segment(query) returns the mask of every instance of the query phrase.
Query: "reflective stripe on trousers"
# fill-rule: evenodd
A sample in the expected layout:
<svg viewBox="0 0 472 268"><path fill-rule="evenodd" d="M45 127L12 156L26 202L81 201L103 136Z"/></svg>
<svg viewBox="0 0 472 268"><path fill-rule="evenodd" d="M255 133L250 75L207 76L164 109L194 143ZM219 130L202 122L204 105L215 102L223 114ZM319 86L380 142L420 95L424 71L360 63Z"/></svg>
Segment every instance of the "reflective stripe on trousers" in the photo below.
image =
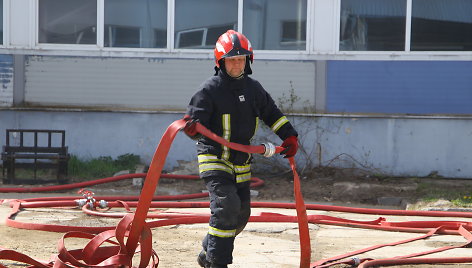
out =
<svg viewBox="0 0 472 268"><path fill-rule="evenodd" d="M207 260L214 263L223 264L227 264L232 263L232 255L234 240L238 233L242 231L249 220L250 214L250 166L229 166L227 161L217 159L216 156L208 155L199 155L200 170L200 174L206 183L206 187L209 192L211 213L208 232L202 243L203 248L207 253ZM236 175L236 172L243 172Z"/></svg>
<svg viewBox="0 0 472 268"><path fill-rule="evenodd" d="M218 159L217 155L207 154L198 154L199 170L200 176L204 177L207 172L211 173L213 171L223 171L235 176L236 182L240 183L248 181L251 179L251 164L245 165L234 165L230 162L222 159Z"/></svg>

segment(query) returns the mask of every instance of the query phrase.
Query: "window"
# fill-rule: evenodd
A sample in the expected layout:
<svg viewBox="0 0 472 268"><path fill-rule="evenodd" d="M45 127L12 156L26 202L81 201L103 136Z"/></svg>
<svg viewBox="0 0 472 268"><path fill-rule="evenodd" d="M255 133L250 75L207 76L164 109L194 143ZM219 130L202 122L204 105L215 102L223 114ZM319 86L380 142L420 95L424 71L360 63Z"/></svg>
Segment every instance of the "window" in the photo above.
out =
<svg viewBox="0 0 472 268"><path fill-rule="evenodd" d="M105 47L124 47L147 48L165 48L167 45L167 0L105 0L105 18L104 43Z"/></svg>
<svg viewBox="0 0 472 268"><path fill-rule="evenodd" d="M215 26L208 28L203 28L177 32L176 43L176 48L214 48L216 42L220 35L225 32L229 29L233 29L236 28L236 25L230 24L231 25Z"/></svg>
<svg viewBox="0 0 472 268"><path fill-rule="evenodd" d="M227 24L229 25L214 26L210 28L207 29L206 38L206 43L205 41L206 47L214 48L217 40L221 34L225 33L227 30L232 29L237 29L237 25L235 24Z"/></svg>
<svg viewBox="0 0 472 268"><path fill-rule="evenodd" d="M106 47L140 47L141 39L141 33L139 27L129 27L106 25L105 28L105 37L104 39Z"/></svg>
<svg viewBox="0 0 472 268"><path fill-rule="evenodd" d="M38 39L39 43L72 44L96 44L97 40L96 32L97 26L97 4L96 0L39 0L39 28Z"/></svg>
<svg viewBox="0 0 472 268"><path fill-rule="evenodd" d="M332 27L339 27L338 51L472 51L472 0L344 0L334 1L294 0L88 0L35 0L38 4L38 44L72 44L95 45L99 50L103 48L162 48L170 50L177 49L212 49L218 37L229 29L239 31L247 36L255 50L272 50L274 54L279 54L283 51L299 51L317 54L312 49L323 51L332 51L333 40L322 39L312 40L312 36L326 36L325 31L333 32ZM335 8L339 8L339 26L330 20L330 11ZM0 46L4 43L3 34L0 35ZM5 1L0 0L2 10ZM316 18L307 15L315 14ZM98 21L104 22L97 26ZM421 53L411 53L417 56ZM3 24L0 29L3 33ZM324 27L325 20L328 25Z"/></svg>
<svg viewBox="0 0 472 268"><path fill-rule="evenodd" d="M456 0L413 0L412 5L411 45L411 51L472 51L472 1Z"/></svg>
<svg viewBox="0 0 472 268"><path fill-rule="evenodd" d="M194 30L181 31L177 33L176 42L176 48L203 48L205 45L206 40L205 39L207 30L205 29L192 29Z"/></svg>
<svg viewBox="0 0 472 268"><path fill-rule="evenodd" d="M200 49L209 48L213 48L219 36L231 28L236 30L238 14L238 1L230 0L175 0L175 48L196 48Z"/></svg>
<svg viewBox="0 0 472 268"><path fill-rule="evenodd" d="M3 23L3 0L0 0L0 45L3 45L4 42L3 37L4 28Z"/></svg>
<svg viewBox="0 0 472 268"><path fill-rule="evenodd" d="M251 42L254 49L271 50L306 50L306 30L307 4L307 0L294 0L290 1L284 0L245 0L243 8L243 32Z"/></svg>
<svg viewBox="0 0 472 268"><path fill-rule="evenodd" d="M157 48L165 48L167 45L167 29L154 29L154 47Z"/></svg>
<svg viewBox="0 0 472 268"><path fill-rule="evenodd" d="M341 5L340 42L339 50L356 51L405 51L405 45L406 7L406 0L342 0Z"/></svg>
<svg viewBox="0 0 472 268"><path fill-rule="evenodd" d="M287 44L297 42L306 42L306 21L282 21L282 35L281 40L282 44Z"/></svg>

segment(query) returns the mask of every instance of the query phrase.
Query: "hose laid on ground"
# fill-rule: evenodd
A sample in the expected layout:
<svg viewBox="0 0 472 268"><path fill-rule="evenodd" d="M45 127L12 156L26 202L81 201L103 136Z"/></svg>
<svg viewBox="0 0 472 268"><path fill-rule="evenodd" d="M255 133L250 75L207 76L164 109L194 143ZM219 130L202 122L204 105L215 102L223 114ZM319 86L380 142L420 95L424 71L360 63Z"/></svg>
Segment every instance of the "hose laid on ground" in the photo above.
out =
<svg viewBox="0 0 472 268"><path fill-rule="evenodd" d="M74 251L74 255L63 247L63 242L60 243L59 254L55 259L54 266L58 268L67 267L116 267L120 266L131 267L133 255L139 250L141 254L140 267L158 267L158 257L149 245L152 245L149 225L145 222L153 197L156 188L170 147L178 131L184 127L186 122L182 119L174 122L168 127L159 144L152 159L135 212L124 216L114 231L105 231L92 238L87 246L88 252L98 252L102 243L107 242L114 236L120 244L106 247L107 251L102 253L98 260L93 254L84 254L85 250L79 254ZM294 189L296 198L298 221L300 236L301 258L300 267L309 268L311 251L307 218L299 183L299 178L295 168L295 163L292 156L289 160L294 174ZM244 152L264 154L267 147L263 145L258 146L242 145L230 142L211 132L198 122L196 128L197 132L230 148ZM17 222L10 220L20 210L21 202L15 202L13 211L7 219L7 224L13 225ZM86 233L74 231L67 233L64 237L74 237L83 238L90 237ZM271 145L271 154L280 153L284 148ZM34 263L40 267L50 267ZM60 187L49 187L56 190ZM0 254L5 251L0 250Z"/></svg>
<svg viewBox="0 0 472 268"><path fill-rule="evenodd" d="M468 230L472 230L472 223L463 221L424 221L390 222L381 217L371 221L353 221L340 218L316 215L308 215L307 218L310 223L333 225L390 231L397 231L415 233L426 233L441 226L444 227L436 231L436 234L451 235L460 235L457 228L462 227ZM48 231L64 232L78 230L86 231L92 233L98 233L104 230L114 229L114 226L104 227L90 227L63 225L30 223L25 223L15 220L13 216L20 212L21 208L26 209L50 207L59 208L63 207L70 208L77 207L77 201L70 198L72 197L67 197L62 200L56 199L53 201L48 198L44 198L44 201L39 198L35 198L20 200L7 200L13 209L6 221L7 226L18 228ZM123 207L129 212L121 213L111 213L104 210L102 212L98 209L93 210L83 205L82 210L87 214L97 216L119 218L123 217L131 212L130 208L138 207L137 196L125 196L129 201L123 201L123 197L101 197L97 196L96 199L105 200L108 208L114 208ZM351 207L332 206L312 204L306 204L306 210L312 210L356 213L360 214L387 215L404 215L401 210L355 208L355 212ZM209 208L209 202L151 202L150 208ZM472 213L462 212L432 211L407 211L409 216L450 217L472 218ZM270 220L276 222L293 222L296 218L279 214L265 213L261 216L251 218L251 221L259 221ZM251 207L258 208L270 208L293 209L297 207L292 203L269 202L251 202ZM203 215L193 214L184 214L148 213L146 218L178 218L186 216L208 216L207 214Z"/></svg>
<svg viewBox="0 0 472 268"><path fill-rule="evenodd" d="M276 213L263 213L251 216L250 222L298 222L299 226L301 255L300 260L300 267L327 267L338 264L361 265L358 267L371 267L375 265L385 265L427 263L470 263L472 259L468 257L454 258L416 258L424 255L460 247L468 247L472 240L472 223L463 221L429 221L389 222L383 217L370 221L356 221L321 215L307 215L305 209L381 215L398 215L472 218L472 213L432 211L409 211L342 207L322 205L304 204L301 194L299 180L293 159L289 159L294 173L294 188L296 203L251 202L251 207L263 207L297 209L297 216L289 216ZM23 223L15 220L14 216L23 208L48 207L76 207L75 197L55 198L34 198L23 200L7 200L13 208L6 222L9 226L28 229L67 232L60 241L59 254L53 262L41 262L17 252L0 248L0 259L15 260L29 264L36 268L59 267L117 267L121 265L131 267L131 260L135 252L141 251L140 267L157 267L159 259L151 247L150 228L168 225L200 223L207 223L209 216L204 214L149 212L149 208L192 207L208 207L208 202L157 202L158 199L153 196L158 180L167 174L160 174L165 158L160 155L167 154L170 144L183 123L179 120L173 123L166 132L158 147L151 163L150 170L145 176L146 180L140 197L94 197L108 202L108 207L123 207L128 213L108 213L104 210L90 208L85 205L81 209L86 213L99 216L123 217L117 227L85 227ZM314 223L392 231L426 233L416 238L375 246L310 263L310 241L307 222ZM351 257L377 248L396 245L430 237L439 234L461 235L466 239L465 243L457 246L440 248L432 251L416 253L406 256L378 260L353 258ZM63 239L72 237L89 239L91 240L83 250L65 250ZM245 147L254 153L261 153L265 149L261 146ZM211 134L198 127L198 131L206 136ZM236 146L224 140L220 142L229 147ZM130 174L121 178L137 178L137 174ZM161 198L168 200L179 200L179 196L172 196L172 199ZM145 221L146 217L158 219ZM137 208L133 214L131 208ZM89 233L100 233L94 236ZM118 241L114 243L113 236Z"/></svg>
<svg viewBox="0 0 472 268"><path fill-rule="evenodd" d="M470 242L470 222L448 221L406 222L395 223L387 222L383 217L372 221L355 221L320 215L308 215L308 222L315 224L325 224L359 228L380 229L378 230L427 233L419 237L398 242L375 246L312 263L310 267L328 267L338 263L353 264L352 259L337 261L385 246L392 246L430 237L437 234L462 235ZM147 218L161 218L165 220L152 221L148 222L150 228L169 225L182 224L204 223L208 222L209 215L155 213L149 214ZM75 231L98 233L114 229L114 227L86 227L47 225L26 223L20 223L9 218L8 225L13 227L40 230L64 232ZM9 202L17 205L12 214L17 212L20 206L24 208L51 207L76 207L76 202L71 200L59 201L40 201L40 198L35 198L31 203L28 199ZM258 215L254 215L250 217L250 222L297 222L297 217L271 213L262 213ZM151 208L208 208L208 202L151 202ZM293 203L252 202L251 207L257 207L282 208L291 209L295 207ZM324 210L328 208L329 211L352 212L352 208L306 204L308 210ZM452 212L430 211L428 216L434 216L438 217L451 216L472 217L471 213L462 213ZM111 208L122 207L125 202L129 208L135 208L139 203L135 201L124 202L118 201L110 201L107 205ZM387 214L398 214L396 210L366 209L367 214L379 214L383 212ZM116 215L95 210L91 210L84 206L84 211L93 215L115 217ZM446 261L471 262L464 258L455 260L450 258ZM469 243L449 248L440 249L441 251L453 248L468 246ZM435 263L442 263L447 260L436 259ZM408 263L412 260L401 260L402 263ZM362 263L368 264L367 259L362 259ZM433 260L422 258L428 262ZM391 264L394 260L386 260ZM416 211L410 211L410 216ZM358 207L359 213L363 210ZM419 214L425 214L421 210Z"/></svg>
<svg viewBox="0 0 472 268"><path fill-rule="evenodd" d="M80 188L96 185L119 181L128 179L141 178L145 178L147 174L145 173L137 173L133 174L127 174L110 177L101 179L69 184L37 187L10 187L0 188L0 193L28 193L43 192L62 191ZM162 173L160 177L162 178L175 179L199 179L199 177L195 175L190 175L170 174ZM252 178L251 187L257 187L263 185L263 181L258 178ZM205 197L205 195L195 197L190 197L192 198ZM168 198L168 196L164 196L166 197L161 198Z"/></svg>

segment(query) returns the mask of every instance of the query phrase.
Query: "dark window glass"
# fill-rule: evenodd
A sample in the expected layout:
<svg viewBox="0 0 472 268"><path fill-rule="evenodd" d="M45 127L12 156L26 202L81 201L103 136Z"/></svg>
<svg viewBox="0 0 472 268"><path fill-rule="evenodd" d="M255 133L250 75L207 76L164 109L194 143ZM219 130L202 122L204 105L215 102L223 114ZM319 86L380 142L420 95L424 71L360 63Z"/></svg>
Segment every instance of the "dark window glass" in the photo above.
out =
<svg viewBox="0 0 472 268"><path fill-rule="evenodd" d="M306 41L306 21L283 21L282 24L282 36L281 41L284 42L289 42Z"/></svg>
<svg viewBox="0 0 472 268"><path fill-rule="evenodd" d="M105 20L104 43L106 47L126 47L149 48L163 48L167 46L167 0L105 0Z"/></svg>
<svg viewBox="0 0 472 268"><path fill-rule="evenodd" d="M203 45L204 36L206 31L203 29L199 29L195 30L192 30L179 32L177 37L176 42L180 48L195 48L202 47Z"/></svg>
<svg viewBox="0 0 472 268"><path fill-rule="evenodd" d="M175 0L175 48L214 48L216 42L219 36L230 29L237 30L238 5L238 1L230 0Z"/></svg>
<svg viewBox="0 0 472 268"><path fill-rule="evenodd" d="M412 7L411 45L411 51L472 51L472 1L468 0L414 0Z"/></svg>
<svg viewBox="0 0 472 268"><path fill-rule="evenodd" d="M234 29L235 27L235 25L231 24L228 25L216 26L209 28L208 28L206 36L206 46L210 47L214 47L216 42L221 34L225 32L229 29Z"/></svg>
<svg viewBox="0 0 472 268"><path fill-rule="evenodd" d="M289 1L285 0L245 0L243 8L243 32L248 38L255 49L268 50L306 50L306 32L307 0L293 0Z"/></svg>
<svg viewBox="0 0 472 268"><path fill-rule="evenodd" d="M97 4L96 0L39 0L39 26L38 39L39 43L75 44L96 44L96 40Z"/></svg>
<svg viewBox="0 0 472 268"><path fill-rule="evenodd" d="M342 0L341 5L340 42L339 49L343 51L405 51L405 45L406 9L406 0Z"/></svg>
<svg viewBox="0 0 472 268"><path fill-rule="evenodd" d="M155 29L154 32L154 37L155 35L154 42L154 47L159 48L163 48L167 46L167 30L165 29Z"/></svg>
<svg viewBox="0 0 472 268"><path fill-rule="evenodd" d="M105 27L105 39L104 39L106 47L140 47L141 34L140 33L140 28L134 27L127 27L107 25Z"/></svg>

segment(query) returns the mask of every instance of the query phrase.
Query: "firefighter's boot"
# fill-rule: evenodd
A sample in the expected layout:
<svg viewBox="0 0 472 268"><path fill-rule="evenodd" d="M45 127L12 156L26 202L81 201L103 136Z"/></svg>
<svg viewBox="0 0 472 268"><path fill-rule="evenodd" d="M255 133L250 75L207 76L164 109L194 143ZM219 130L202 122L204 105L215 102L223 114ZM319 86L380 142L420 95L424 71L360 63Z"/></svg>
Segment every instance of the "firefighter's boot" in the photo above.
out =
<svg viewBox="0 0 472 268"><path fill-rule="evenodd" d="M212 263L210 267L209 265L208 267L213 268L228 268L228 267L225 263L224 265L220 264Z"/></svg>
<svg viewBox="0 0 472 268"><path fill-rule="evenodd" d="M198 255L197 260L197 264L198 262L199 266L206 268L210 267L211 263L209 263L206 259L206 253L203 249Z"/></svg>

